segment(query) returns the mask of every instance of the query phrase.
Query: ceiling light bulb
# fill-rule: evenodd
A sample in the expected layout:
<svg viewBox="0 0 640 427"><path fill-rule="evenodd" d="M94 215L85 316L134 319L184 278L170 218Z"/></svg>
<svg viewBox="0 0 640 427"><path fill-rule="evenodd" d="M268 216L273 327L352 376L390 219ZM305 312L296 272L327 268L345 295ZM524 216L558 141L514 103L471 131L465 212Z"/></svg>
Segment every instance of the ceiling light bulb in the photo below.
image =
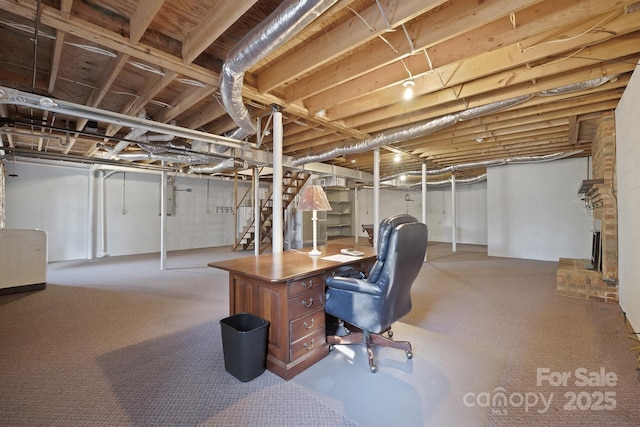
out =
<svg viewBox="0 0 640 427"><path fill-rule="evenodd" d="M405 100L408 100L413 98L413 87L415 83L413 79L408 79L402 82L405 89L404 92L403 96Z"/></svg>
<svg viewBox="0 0 640 427"><path fill-rule="evenodd" d="M396 162L397 163L401 161L401 156L400 154L396 154L394 157L394 162Z"/></svg>
<svg viewBox="0 0 640 427"><path fill-rule="evenodd" d="M406 174L405 176L404 174L400 176L400 181L405 181L406 179Z"/></svg>

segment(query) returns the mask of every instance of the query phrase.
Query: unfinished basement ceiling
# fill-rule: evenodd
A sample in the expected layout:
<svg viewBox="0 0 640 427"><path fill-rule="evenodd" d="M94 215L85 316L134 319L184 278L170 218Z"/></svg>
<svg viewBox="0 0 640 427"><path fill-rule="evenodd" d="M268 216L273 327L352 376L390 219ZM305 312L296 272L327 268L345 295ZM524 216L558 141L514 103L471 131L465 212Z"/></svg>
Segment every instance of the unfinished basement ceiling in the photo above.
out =
<svg viewBox="0 0 640 427"><path fill-rule="evenodd" d="M45 110L18 103L0 103L2 144L10 154L151 165L165 164L179 172L210 165L213 173L230 172L221 162L230 156L243 161L249 150L228 150L215 143L197 144L198 135L232 135L239 126L228 113L220 90L220 78L227 56L253 36L261 42L284 23L270 14L298 6L318 11L295 33L268 43L269 49L257 53L241 76L241 103L258 130L244 138L252 151L272 151L271 114L276 105L284 114L283 152L299 167L312 160L373 173L373 148L380 145L381 177L420 169L423 162L431 171L463 164L477 165L457 171L455 176L468 179L486 172L483 164L500 159L535 158L564 153L574 156L589 156L600 116L614 110L640 58L640 1L589 0L431 1L425 0L288 1L264 0L42 0L0 0L0 87L33 94L39 99L72 103L157 124L157 128L135 132L135 126L102 119L91 120L61 111ZM165 135L173 128L197 130L196 134ZM409 84L415 97L405 101L403 94ZM438 182L449 173L428 177ZM236 167L246 162L225 162Z"/></svg>

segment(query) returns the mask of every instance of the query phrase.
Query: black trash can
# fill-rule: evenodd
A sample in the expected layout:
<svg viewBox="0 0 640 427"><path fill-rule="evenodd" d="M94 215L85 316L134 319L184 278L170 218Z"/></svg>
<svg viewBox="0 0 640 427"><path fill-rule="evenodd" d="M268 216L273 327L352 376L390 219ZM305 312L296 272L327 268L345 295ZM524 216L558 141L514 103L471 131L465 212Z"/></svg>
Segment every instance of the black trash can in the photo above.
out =
<svg viewBox="0 0 640 427"><path fill-rule="evenodd" d="M241 381L247 382L259 376L265 371L267 350L268 329L269 321L248 313L240 313L220 320L222 336L225 370Z"/></svg>

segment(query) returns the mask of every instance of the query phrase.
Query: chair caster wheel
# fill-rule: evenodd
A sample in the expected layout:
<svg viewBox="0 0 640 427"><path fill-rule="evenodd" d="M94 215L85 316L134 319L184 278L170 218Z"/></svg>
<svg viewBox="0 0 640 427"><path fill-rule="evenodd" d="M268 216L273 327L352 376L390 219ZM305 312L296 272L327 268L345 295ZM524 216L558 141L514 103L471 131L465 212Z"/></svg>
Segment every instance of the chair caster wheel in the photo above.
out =
<svg viewBox="0 0 640 427"><path fill-rule="evenodd" d="M370 370L372 373L376 373L378 371L378 367L375 365L370 365Z"/></svg>
<svg viewBox="0 0 640 427"><path fill-rule="evenodd" d="M331 352L335 350L335 348L334 344L330 344L329 347L329 352Z"/></svg>
<svg viewBox="0 0 640 427"><path fill-rule="evenodd" d="M388 337L391 338L393 337L393 332L394 331L390 330L388 332Z"/></svg>
<svg viewBox="0 0 640 427"><path fill-rule="evenodd" d="M407 360L408 359L412 359L413 357L413 353L410 351L406 351Z"/></svg>

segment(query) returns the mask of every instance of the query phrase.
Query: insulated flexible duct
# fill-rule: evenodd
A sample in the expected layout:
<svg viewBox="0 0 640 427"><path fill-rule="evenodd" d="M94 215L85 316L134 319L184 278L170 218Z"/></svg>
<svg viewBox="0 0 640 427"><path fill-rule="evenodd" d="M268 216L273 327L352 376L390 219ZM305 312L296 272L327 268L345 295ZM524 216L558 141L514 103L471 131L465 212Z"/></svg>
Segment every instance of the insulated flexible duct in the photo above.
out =
<svg viewBox="0 0 640 427"><path fill-rule="evenodd" d="M336 147L330 150L320 153L307 155L293 160L291 165L300 166L312 162L321 162L344 155L359 153L371 150L385 145L420 137L433 133L448 127L459 121L466 120L492 113L521 103L531 99L534 95L526 95L473 108L427 121L388 131L382 132L370 138L348 146Z"/></svg>
<svg viewBox="0 0 640 427"><path fill-rule="evenodd" d="M131 152L121 153L117 155L117 159L132 161L142 161L147 160L171 162L177 163L196 164L210 163L213 159L209 156L196 154L193 153L189 154L181 154L164 152L162 153L155 153L144 151L140 151L136 152Z"/></svg>
<svg viewBox="0 0 640 427"><path fill-rule="evenodd" d="M534 97L536 95L525 95L469 109L437 118L393 130L382 132L368 139L346 146L333 148L324 152L306 155L292 160L292 165L298 167L311 162L321 162L345 155L360 153L386 145L427 135L448 127L458 122L479 117L520 104ZM590 80L539 92L537 96L552 96L597 87L611 80L612 76L605 76Z"/></svg>
<svg viewBox="0 0 640 427"><path fill-rule="evenodd" d="M230 158L224 160L216 165L208 166L203 165L201 166L191 166L188 172L199 173L203 173L210 174L219 173L231 169L245 169L248 167L247 162L239 159Z"/></svg>
<svg viewBox="0 0 640 427"><path fill-rule="evenodd" d="M256 133L256 128L242 99L242 93L244 74L248 69L269 55L277 48L285 43L335 3L338 0L287 0L280 4L268 18L259 25L255 27L232 48L222 68L220 87L222 101L228 114L240 127L231 133L228 137L239 140Z"/></svg>
<svg viewBox="0 0 640 427"><path fill-rule="evenodd" d="M577 154L584 150L574 150L567 152L560 152L546 155L534 156L525 156L468 163L450 166L444 168L431 170L426 171L426 175L438 175L446 173L453 173L457 171L472 169L476 168L498 166L508 164L530 163L557 160ZM380 178L382 182L400 178L402 176L421 176L423 171L418 170L399 173ZM472 183L474 178L468 178L468 183ZM467 183L465 180L457 180L457 182ZM435 185L439 183L430 182L429 185ZM421 185L419 183L413 185Z"/></svg>

